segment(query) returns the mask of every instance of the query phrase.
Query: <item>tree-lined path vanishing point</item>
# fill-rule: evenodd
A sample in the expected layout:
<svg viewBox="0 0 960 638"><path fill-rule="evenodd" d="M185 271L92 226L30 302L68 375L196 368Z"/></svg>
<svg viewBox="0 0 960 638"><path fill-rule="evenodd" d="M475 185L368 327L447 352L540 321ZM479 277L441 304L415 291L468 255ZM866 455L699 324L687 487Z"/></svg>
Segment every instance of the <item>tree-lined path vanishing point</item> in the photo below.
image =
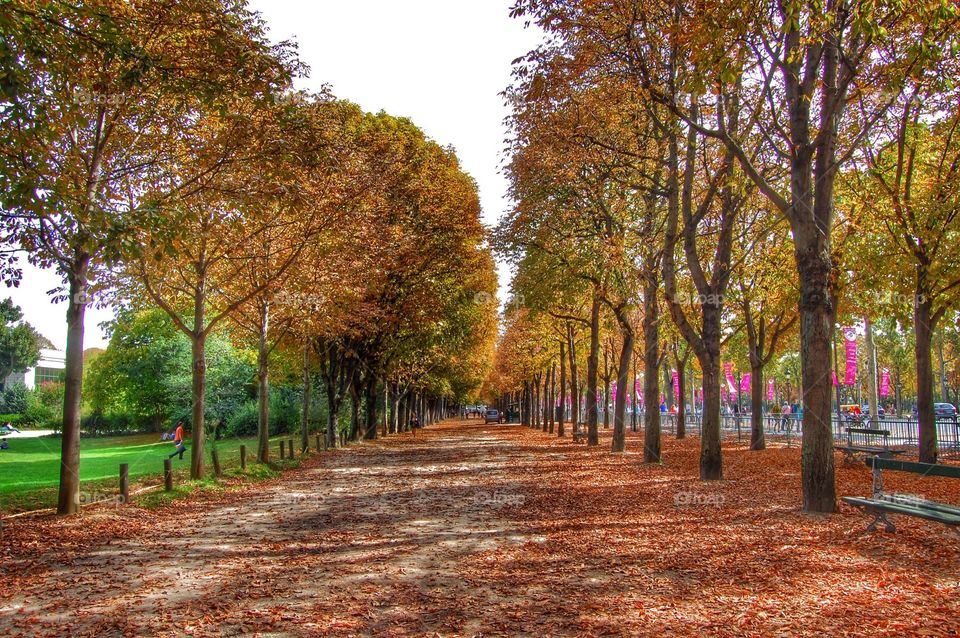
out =
<svg viewBox="0 0 960 638"><path fill-rule="evenodd" d="M870 630L875 636L930 631L926 635L949 635L960 628L960 550L948 531L918 521L900 520L897 535L863 534L864 516L849 509L832 518L801 514L797 503L799 472L796 449L772 449L763 455L730 446L728 480L706 483L695 480L699 441L665 441L664 466L641 464L640 439L630 433L626 455L613 455L518 426L481 425L477 420L443 423L424 430L317 455L278 479L157 509L94 507L77 517L4 524L1 572L0 635L56 635L343 636L790 635ZM866 493L870 474L861 467L838 468L840 493ZM906 478L901 490L921 489L932 498L952 487L935 479L912 485Z"/></svg>

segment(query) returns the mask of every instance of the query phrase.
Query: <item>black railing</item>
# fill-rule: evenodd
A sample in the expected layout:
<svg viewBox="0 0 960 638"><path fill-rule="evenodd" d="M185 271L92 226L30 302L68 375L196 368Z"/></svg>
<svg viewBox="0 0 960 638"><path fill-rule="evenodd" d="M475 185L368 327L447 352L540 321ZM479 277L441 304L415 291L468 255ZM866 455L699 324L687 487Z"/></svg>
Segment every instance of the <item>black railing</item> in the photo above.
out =
<svg viewBox="0 0 960 638"><path fill-rule="evenodd" d="M916 450L919 440L919 427L916 419L897 417L878 418L871 422L868 416L856 419L834 415L832 419L833 438L838 442L847 440L847 427L870 428L889 431L888 444L893 446ZM801 434L801 420L799 415L775 415L767 414L763 416L764 435L774 440L784 439L789 447L799 443ZM960 457L960 421L953 418L938 418L937 423L937 452L948 457ZM721 414L721 431L728 436L736 436L738 440L749 441L751 429L751 414ZM685 416L685 428L687 435L700 436L702 422L700 413L687 412ZM668 434L676 434L677 414L661 413L661 430ZM643 429L643 411L637 411L636 418L629 409L626 416L628 430L633 430L634 422L638 431ZM599 421L603 423L603 411L600 410ZM609 422L614 422L612 413ZM566 418L569 422L569 410Z"/></svg>

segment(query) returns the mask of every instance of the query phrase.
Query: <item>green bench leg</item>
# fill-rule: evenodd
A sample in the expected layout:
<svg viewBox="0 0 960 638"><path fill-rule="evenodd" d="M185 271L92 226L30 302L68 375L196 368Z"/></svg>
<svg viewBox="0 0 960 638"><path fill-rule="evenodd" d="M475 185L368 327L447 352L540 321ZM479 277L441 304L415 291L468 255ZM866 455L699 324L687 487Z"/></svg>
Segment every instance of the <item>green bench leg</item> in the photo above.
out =
<svg viewBox="0 0 960 638"><path fill-rule="evenodd" d="M869 525L867 529L868 532L872 532L876 531L877 525L882 521L885 525L885 531L890 532L895 532L896 530L895 526L891 520L887 517L886 512L878 510L871 510L871 512L874 516L874 520Z"/></svg>

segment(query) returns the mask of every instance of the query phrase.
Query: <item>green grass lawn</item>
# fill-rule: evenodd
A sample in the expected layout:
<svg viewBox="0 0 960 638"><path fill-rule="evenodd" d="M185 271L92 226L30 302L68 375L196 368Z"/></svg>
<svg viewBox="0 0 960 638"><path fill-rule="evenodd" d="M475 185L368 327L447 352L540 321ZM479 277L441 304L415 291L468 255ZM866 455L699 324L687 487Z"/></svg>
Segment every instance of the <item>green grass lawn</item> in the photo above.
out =
<svg viewBox="0 0 960 638"><path fill-rule="evenodd" d="M175 449L171 441L159 441L159 434L125 436L81 439L81 498L100 497L117 492L120 463L128 463L132 491L135 478L161 480L163 461ZM55 506L59 476L61 438L57 437L9 439L10 449L0 451L0 512L8 513ZM240 466L239 447L246 444L248 464L252 462L256 453L256 438L242 439L232 438L213 442L207 441L207 468L212 473L209 451L216 447L224 470ZM184 480L189 476L191 443L188 439L186 452L182 461L174 457L173 464L176 482ZM271 440L271 459L279 455L276 440L292 438L288 435ZM300 446L295 439L295 449Z"/></svg>

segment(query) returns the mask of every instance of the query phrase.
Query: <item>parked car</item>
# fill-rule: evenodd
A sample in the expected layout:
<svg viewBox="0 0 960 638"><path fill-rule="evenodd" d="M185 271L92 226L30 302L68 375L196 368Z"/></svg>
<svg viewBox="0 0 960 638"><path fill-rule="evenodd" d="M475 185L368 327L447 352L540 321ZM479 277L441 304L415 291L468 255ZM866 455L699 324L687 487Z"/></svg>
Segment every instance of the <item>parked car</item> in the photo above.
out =
<svg viewBox="0 0 960 638"><path fill-rule="evenodd" d="M485 424L494 423L502 423L502 418L499 411L494 409L491 409L486 411L484 418Z"/></svg>
<svg viewBox="0 0 960 638"><path fill-rule="evenodd" d="M861 407L862 414L869 419L869 404L863 404ZM877 414L879 418L885 418L885 410L882 406L878 405L877 408Z"/></svg>
<svg viewBox="0 0 960 638"><path fill-rule="evenodd" d="M943 418L950 419L955 419L957 416L957 408L953 405L949 403L941 403L934 403L935 418L939 419Z"/></svg>

